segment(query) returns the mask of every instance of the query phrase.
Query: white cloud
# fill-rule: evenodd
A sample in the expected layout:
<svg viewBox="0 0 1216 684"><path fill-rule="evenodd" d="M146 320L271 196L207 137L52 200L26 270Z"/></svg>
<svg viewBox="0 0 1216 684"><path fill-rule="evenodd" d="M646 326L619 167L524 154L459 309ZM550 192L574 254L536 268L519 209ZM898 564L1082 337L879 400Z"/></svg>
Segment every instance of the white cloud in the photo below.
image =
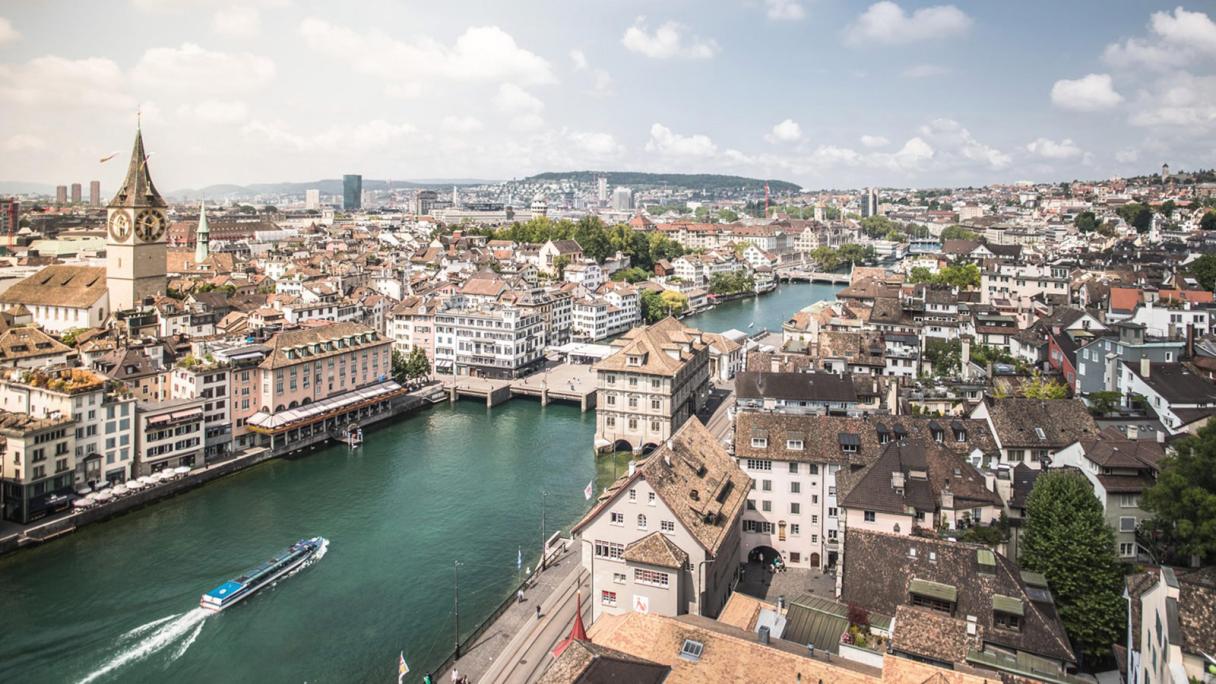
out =
<svg viewBox="0 0 1216 684"><path fill-rule="evenodd" d="M1216 76L1196 76L1186 72L1178 72L1169 79L1157 83L1155 89L1141 94L1134 106L1134 112L1129 120L1133 125L1145 127L1159 127L1178 132L1182 129L1203 129L1216 126Z"/></svg>
<svg viewBox="0 0 1216 684"><path fill-rule="evenodd" d="M1116 152L1115 157L1117 162L1124 163L1131 163L1137 161L1139 157L1138 151L1133 148L1125 148Z"/></svg>
<svg viewBox="0 0 1216 684"><path fill-rule="evenodd" d="M717 43L713 40L687 34L687 27L677 22L669 21L650 32L643 17L639 17L635 24L626 30L622 38L622 44L629 50L651 58L667 58L678 57L690 59L707 59L713 57L719 50Z"/></svg>
<svg viewBox="0 0 1216 684"><path fill-rule="evenodd" d="M576 49L571 49L569 55L576 71L581 71L589 68L589 63L584 53L580 50Z"/></svg>
<svg viewBox="0 0 1216 684"><path fill-rule="evenodd" d="M1205 57L1216 56L1216 23L1205 13L1188 11L1179 6L1172 12L1156 12L1151 15L1149 25L1151 38L1130 38L1120 43L1112 43L1106 47L1103 57L1110 64L1117 67L1143 66L1158 69L1185 66Z"/></svg>
<svg viewBox="0 0 1216 684"><path fill-rule="evenodd" d="M518 45L512 36L496 26L468 27L450 47L430 38L422 37L407 41L397 40L380 31L362 33L315 18L307 18L301 22L299 32L309 47L346 63L357 72L384 80L395 86L394 95L414 95L422 91L421 83L443 85L450 81L477 83L508 81L525 85L549 84L556 80L548 61Z"/></svg>
<svg viewBox="0 0 1216 684"><path fill-rule="evenodd" d="M1046 159L1063 160L1081 157L1084 152L1070 139L1066 138L1058 142L1043 137L1039 137L1027 144L1026 148L1030 153Z"/></svg>
<svg viewBox="0 0 1216 684"><path fill-rule="evenodd" d="M258 35L260 31L260 13L256 7L242 6L232 6L215 11L212 20L213 30L222 35L234 37L252 37Z"/></svg>
<svg viewBox="0 0 1216 684"><path fill-rule="evenodd" d="M805 18L805 11L801 4L798 0L765 0L766 9L766 13L769 19L783 21L796 21Z"/></svg>
<svg viewBox="0 0 1216 684"><path fill-rule="evenodd" d="M202 123L221 124L230 124L244 121L248 116L248 109L245 103L241 101L206 100L193 104L180 105L177 112L180 117L193 119Z"/></svg>
<svg viewBox="0 0 1216 684"><path fill-rule="evenodd" d="M764 136L769 143L789 143L796 142L802 139L802 131L800 125L791 119L788 118L773 126L770 132Z"/></svg>
<svg viewBox="0 0 1216 684"><path fill-rule="evenodd" d="M890 141L885 137L865 134L860 137L860 141L862 145L868 148L874 148L886 146Z"/></svg>
<svg viewBox="0 0 1216 684"><path fill-rule="evenodd" d="M465 116L449 115L443 118L441 122L441 128L447 132L465 134L480 131L485 127L482 121L475 117L466 115Z"/></svg>
<svg viewBox="0 0 1216 684"><path fill-rule="evenodd" d="M179 48L151 48L146 51L131 72L133 83L152 90L191 93L245 92L255 90L272 80L276 72L275 63L268 58L245 53L227 53L207 50L194 43L183 43Z"/></svg>
<svg viewBox="0 0 1216 684"><path fill-rule="evenodd" d="M566 132L565 136L574 148L596 158L608 158L617 157L624 152L624 147L610 134L602 132Z"/></svg>
<svg viewBox="0 0 1216 684"><path fill-rule="evenodd" d="M871 43L900 44L942 39L966 33L973 22L969 16L953 5L940 5L921 8L909 13L893 1L885 0L871 5L855 22L846 29L845 38L849 44L861 46Z"/></svg>
<svg viewBox="0 0 1216 684"><path fill-rule="evenodd" d="M540 99L513 83L505 83L500 85L494 101L495 105L500 111L510 114L537 114L544 110L544 103Z"/></svg>
<svg viewBox="0 0 1216 684"><path fill-rule="evenodd" d="M932 64L920 64L911 66L903 70L903 76L909 78L930 78L948 74L952 71L948 67Z"/></svg>
<svg viewBox="0 0 1216 684"><path fill-rule="evenodd" d="M1108 74L1095 74L1091 73L1079 79L1071 80L1064 79L1056 81L1051 90L1051 101L1058 107L1078 111L1098 111L1116 107L1124 98L1114 90L1112 77Z"/></svg>
<svg viewBox="0 0 1216 684"><path fill-rule="evenodd" d="M901 149L891 157L891 164L895 167L906 170L919 168L925 162L934 158L937 153L934 147L920 137L913 137L907 141Z"/></svg>
<svg viewBox="0 0 1216 684"><path fill-rule="evenodd" d="M592 68L589 61L584 52L578 49L572 49L569 54L573 65L574 72L584 72L590 86L589 93L599 97L610 95L613 90L613 80L611 76L606 70L598 68Z"/></svg>
<svg viewBox="0 0 1216 684"><path fill-rule="evenodd" d="M13 27L10 21L4 17L0 17L0 45L20 39L20 34Z"/></svg>
<svg viewBox="0 0 1216 684"><path fill-rule="evenodd" d="M938 118L919 128L920 135L943 152L973 162L978 162L992 169L998 170L1008 167L1012 161L1011 157L997 149L979 142L969 130L953 119Z"/></svg>
<svg viewBox="0 0 1216 684"><path fill-rule="evenodd" d="M3 144L3 149L8 152L19 152L39 150L45 148L46 144L44 140L37 136L29 134L16 134L6 139Z"/></svg>
<svg viewBox="0 0 1216 684"><path fill-rule="evenodd" d="M134 110L136 101L128 92L124 75L116 63L108 59L95 57L74 60L56 56L44 56L19 65L0 65L0 99L11 103L42 106L61 106Z"/></svg>
<svg viewBox="0 0 1216 684"><path fill-rule="evenodd" d="M382 148L416 132L411 124L393 124L379 119L351 126L336 126L321 132L309 135L294 133L279 122L271 123L254 120L242 127L242 134L248 138L257 139L274 146L287 148L302 152L368 150Z"/></svg>
<svg viewBox="0 0 1216 684"><path fill-rule="evenodd" d="M683 135L675 133L661 124L655 122L650 129L650 136L645 146L647 152L679 157L708 157L717 153L717 147L709 137L703 134Z"/></svg>

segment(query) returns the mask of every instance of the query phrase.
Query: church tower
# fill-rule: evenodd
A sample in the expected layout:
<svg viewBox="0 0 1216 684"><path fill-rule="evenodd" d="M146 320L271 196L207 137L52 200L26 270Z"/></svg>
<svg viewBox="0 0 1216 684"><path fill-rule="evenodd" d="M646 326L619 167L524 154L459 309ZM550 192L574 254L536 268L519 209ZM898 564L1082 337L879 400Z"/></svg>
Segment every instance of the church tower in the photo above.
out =
<svg viewBox="0 0 1216 684"><path fill-rule="evenodd" d="M200 216L196 232L196 248L194 260L196 264L201 264L206 261L209 255L209 227L205 211L205 202L200 202Z"/></svg>
<svg viewBox="0 0 1216 684"><path fill-rule="evenodd" d="M167 221L164 210L168 206L157 191L150 176L141 131L137 129L133 150L125 180L107 209L107 284L111 310L116 312L136 308L146 298L164 294L167 288L166 269L166 243Z"/></svg>

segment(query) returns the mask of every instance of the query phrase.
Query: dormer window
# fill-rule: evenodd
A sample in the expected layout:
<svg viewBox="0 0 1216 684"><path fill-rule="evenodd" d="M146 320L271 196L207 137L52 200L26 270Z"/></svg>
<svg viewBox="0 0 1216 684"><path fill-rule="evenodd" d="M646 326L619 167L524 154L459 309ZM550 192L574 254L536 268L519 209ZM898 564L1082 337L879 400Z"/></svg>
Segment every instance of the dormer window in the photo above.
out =
<svg viewBox="0 0 1216 684"><path fill-rule="evenodd" d="M757 437L753 436L751 439L751 444L752 448L759 448L757 449L767 448L767 437Z"/></svg>
<svg viewBox="0 0 1216 684"><path fill-rule="evenodd" d="M858 435L851 433L838 433L838 440L843 453L858 453L860 445L860 439Z"/></svg>
<svg viewBox="0 0 1216 684"><path fill-rule="evenodd" d="M642 357L639 355L627 355L627 365L632 366L642 366Z"/></svg>
<svg viewBox="0 0 1216 684"><path fill-rule="evenodd" d="M1024 615L1023 601L1016 598L995 594L992 601L993 607L993 623L996 627L1019 632Z"/></svg>

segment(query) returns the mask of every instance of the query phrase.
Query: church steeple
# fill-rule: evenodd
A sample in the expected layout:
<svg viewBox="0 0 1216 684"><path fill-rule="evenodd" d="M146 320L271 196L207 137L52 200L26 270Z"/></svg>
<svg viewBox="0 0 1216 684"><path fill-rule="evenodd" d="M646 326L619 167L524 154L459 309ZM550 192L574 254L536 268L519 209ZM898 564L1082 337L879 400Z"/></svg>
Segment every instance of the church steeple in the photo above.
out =
<svg viewBox="0 0 1216 684"><path fill-rule="evenodd" d="M200 202L200 216L195 236L196 248L194 260L199 264L203 263L209 257L209 228L205 210L205 202Z"/></svg>
<svg viewBox="0 0 1216 684"><path fill-rule="evenodd" d="M144 149L141 129L137 129L131 158L125 180L109 205L110 208L167 207L167 204L159 194L155 187L148 171L147 156Z"/></svg>

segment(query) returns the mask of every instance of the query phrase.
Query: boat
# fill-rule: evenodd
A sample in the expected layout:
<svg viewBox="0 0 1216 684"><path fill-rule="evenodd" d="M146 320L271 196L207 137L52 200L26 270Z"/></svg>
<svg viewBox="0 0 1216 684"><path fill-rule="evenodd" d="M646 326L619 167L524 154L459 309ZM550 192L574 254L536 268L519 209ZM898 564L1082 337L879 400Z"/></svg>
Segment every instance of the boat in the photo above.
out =
<svg viewBox="0 0 1216 684"><path fill-rule="evenodd" d="M271 584L277 579L293 571L318 554L328 543L322 536L306 539L302 539L289 547L284 552L203 594L200 600L200 608L210 612L219 612L254 594L259 590Z"/></svg>

